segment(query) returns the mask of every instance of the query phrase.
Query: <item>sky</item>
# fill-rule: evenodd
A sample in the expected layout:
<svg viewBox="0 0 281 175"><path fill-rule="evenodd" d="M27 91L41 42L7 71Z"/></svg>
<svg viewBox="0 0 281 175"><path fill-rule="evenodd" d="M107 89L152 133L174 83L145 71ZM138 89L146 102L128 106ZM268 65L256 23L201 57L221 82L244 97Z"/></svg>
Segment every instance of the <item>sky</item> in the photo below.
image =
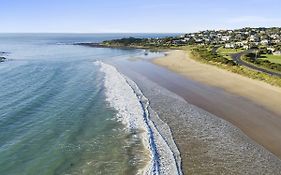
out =
<svg viewBox="0 0 281 175"><path fill-rule="evenodd" d="M235 29L245 27L281 27L281 15L280 10L281 4L281 0L183 0L0 0L0 32L3 33L183 33L200 31L210 29Z"/></svg>

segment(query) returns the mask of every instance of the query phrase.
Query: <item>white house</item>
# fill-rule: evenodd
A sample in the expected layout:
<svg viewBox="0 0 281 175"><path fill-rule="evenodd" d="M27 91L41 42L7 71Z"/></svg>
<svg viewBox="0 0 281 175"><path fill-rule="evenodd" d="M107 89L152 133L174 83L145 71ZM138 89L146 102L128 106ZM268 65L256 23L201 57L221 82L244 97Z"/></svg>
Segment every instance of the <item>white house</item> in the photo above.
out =
<svg viewBox="0 0 281 175"><path fill-rule="evenodd" d="M195 37L195 41L198 43L201 43L203 40L199 38L200 39L196 38Z"/></svg>
<svg viewBox="0 0 281 175"><path fill-rule="evenodd" d="M243 48L243 49L248 50L249 48L249 46L248 45L244 45Z"/></svg>
<svg viewBox="0 0 281 175"><path fill-rule="evenodd" d="M186 42L187 42L191 39L187 37L186 37L181 41Z"/></svg>
<svg viewBox="0 0 281 175"><path fill-rule="evenodd" d="M277 40L272 40L272 44L273 43L277 44L281 42L279 39L275 39Z"/></svg>
<svg viewBox="0 0 281 175"><path fill-rule="evenodd" d="M235 48L235 44L233 43L227 43L226 45L225 43L225 48Z"/></svg>
<svg viewBox="0 0 281 175"><path fill-rule="evenodd" d="M281 37L277 34L272 34L274 35L270 35L270 37L273 39L277 39Z"/></svg>
<svg viewBox="0 0 281 175"><path fill-rule="evenodd" d="M272 52L272 54L275 50L275 48L271 47L267 47L267 50Z"/></svg>
<svg viewBox="0 0 281 175"><path fill-rule="evenodd" d="M236 42L235 45L237 47L242 47L244 44L241 42Z"/></svg>
<svg viewBox="0 0 281 175"><path fill-rule="evenodd" d="M265 39L261 41L261 44L264 45L268 45L269 44L269 40Z"/></svg>
<svg viewBox="0 0 281 175"><path fill-rule="evenodd" d="M281 55L281 51L276 51L272 53L274 54L272 55Z"/></svg>
<svg viewBox="0 0 281 175"><path fill-rule="evenodd" d="M231 37L232 36L223 36L221 37L222 41L229 41Z"/></svg>
<svg viewBox="0 0 281 175"><path fill-rule="evenodd" d="M251 35L249 39L250 42L255 42L259 41L259 38L257 36L253 35Z"/></svg>

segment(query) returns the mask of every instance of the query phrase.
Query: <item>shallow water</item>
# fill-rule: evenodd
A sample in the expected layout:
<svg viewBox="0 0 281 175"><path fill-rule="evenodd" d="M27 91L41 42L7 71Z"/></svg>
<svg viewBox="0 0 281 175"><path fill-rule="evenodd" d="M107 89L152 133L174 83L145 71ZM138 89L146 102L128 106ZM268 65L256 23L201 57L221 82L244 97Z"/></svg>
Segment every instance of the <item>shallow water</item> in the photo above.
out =
<svg viewBox="0 0 281 175"><path fill-rule="evenodd" d="M146 61L140 60L132 62L127 60L114 62L114 65L123 73L133 80L137 84L144 94L150 101L150 106L164 122L168 124L173 134L173 138L177 146L180 151L182 163L182 170L184 174L281 174L281 163L280 159L261 146L256 143L248 137L235 126L228 122L210 113L206 112L206 106L215 105L213 109L217 109L220 105L223 106L226 104L215 103L219 101L209 101L208 98L213 97L220 98L226 101L235 99L237 96L226 94L224 90L208 86L194 81ZM201 104L197 102L203 102L207 105L201 109L191 104ZM241 103L248 105L252 103L245 103L241 97L238 97Z"/></svg>
<svg viewBox="0 0 281 175"><path fill-rule="evenodd" d="M141 155L143 148L139 140L134 140L130 134L124 130L124 126L115 120L116 111L106 103L103 82L104 74L92 63L96 60L124 59L143 54L143 50L98 49L69 45L74 42L98 41L121 36L101 35L72 35L46 34L42 35L22 34L0 34L0 51L9 52L7 61L0 64L0 174L26 174L31 175L46 174L131 174L136 172L143 164Z"/></svg>

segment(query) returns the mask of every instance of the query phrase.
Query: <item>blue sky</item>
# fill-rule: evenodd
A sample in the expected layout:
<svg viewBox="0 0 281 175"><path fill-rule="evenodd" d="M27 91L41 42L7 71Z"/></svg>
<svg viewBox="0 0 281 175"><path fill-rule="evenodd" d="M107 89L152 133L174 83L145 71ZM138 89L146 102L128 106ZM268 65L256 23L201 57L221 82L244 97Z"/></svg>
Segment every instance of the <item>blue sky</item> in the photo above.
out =
<svg viewBox="0 0 281 175"><path fill-rule="evenodd" d="M281 15L280 10L281 4L281 0L191 0L96 0L0 0L0 32L31 32L88 33L137 33L141 32L164 33L177 33L190 32L208 29L228 29L246 27L262 27L281 26Z"/></svg>

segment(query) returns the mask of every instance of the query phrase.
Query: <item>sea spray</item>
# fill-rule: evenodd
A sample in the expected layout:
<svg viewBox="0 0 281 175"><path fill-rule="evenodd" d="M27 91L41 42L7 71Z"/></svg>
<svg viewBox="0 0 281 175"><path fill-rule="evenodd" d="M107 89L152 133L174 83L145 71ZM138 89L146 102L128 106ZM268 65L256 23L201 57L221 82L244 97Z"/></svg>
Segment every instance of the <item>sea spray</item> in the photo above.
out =
<svg viewBox="0 0 281 175"><path fill-rule="evenodd" d="M173 158L171 157L167 157L163 160L165 164L161 167L169 167L169 164L175 165L177 166L172 168L177 168L177 170L170 171L171 173L176 172L172 174L177 174L181 175L182 174L181 167L181 160L180 153L173 139L172 133L168 124L163 121L158 115L150 106L150 101L144 96L142 92L138 87L136 83L130 79L126 77L125 77L128 83L132 88L139 99L145 113L143 114L148 117L147 118L148 125L152 127L156 132L155 133L156 137L160 137L161 138L155 140L156 146L159 145L163 145L158 150L158 154L163 155L167 154L165 155L173 156ZM161 173L159 174L170 174L165 171L165 168L161 168ZM163 140L166 144L162 144ZM161 141L161 144L156 142Z"/></svg>
<svg viewBox="0 0 281 175"><path fill-rule="evenodd" d="M146 166L143 170L139 170L139 174L151 174L155 175L170 174L182 174L180 167L180 155L173 155L178 152L171 149L176 147L170 147L167 141L164 139L152 120L150 120L149 106L149 102L147 98L142 94L140 90L134 82L123 75L117 71L115 67L112 66L99 61L94 63L99 66L101 71L105 74L104 81L106 100L112 108L116 109L117 113L116 116L117 120L123 123L126 127L129 132L135 132L136 130L143 131L138 133L140 133L140 137L144 146L148 150L150 159Z"/></svg>

